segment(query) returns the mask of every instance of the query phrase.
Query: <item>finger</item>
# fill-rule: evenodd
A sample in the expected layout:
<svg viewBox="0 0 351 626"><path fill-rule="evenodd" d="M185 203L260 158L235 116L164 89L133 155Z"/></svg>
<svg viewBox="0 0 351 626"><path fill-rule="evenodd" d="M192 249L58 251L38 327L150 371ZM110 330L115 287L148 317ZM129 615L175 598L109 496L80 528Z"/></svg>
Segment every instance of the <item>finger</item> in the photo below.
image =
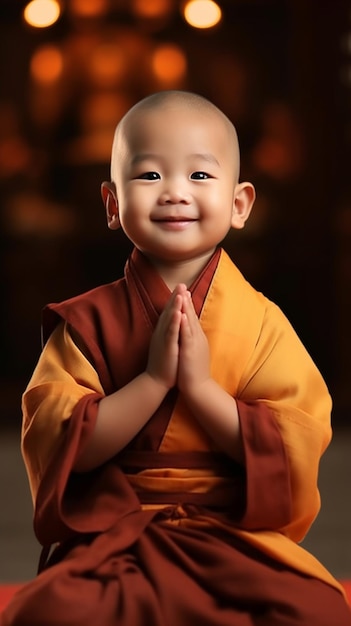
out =
<svg viewBox="0 0 351 626"><path fill-rule="evenodd" d="M189 323L191 327L198 323L198 319L193 303L190 292L187 291L183 296L182 305L182 312L186 314Z"/></svg>
<svg viewBox="0 0 351 626"><path fill-rule="evenodd" d="M166 334L171 338L175 338L178 342L178 337L180 330L181 321L182 315L180 311L181 310L175 310L170 317L168 326L166 332Z"/></svg>
<svg viewBox="0 0 351 626"><path fill-rule="evenodd" d="M171 298L170 298L165 307L160 317L159 322L159 327L165 329L168 327L171 322L173 316L175 312L181 313L182 301L182 297L178 294L172 294Z"/></svg>
<svg viewBox="0 0 351 626"><path fill-rule="evenodd" d="M170 297L169 302L173 302L179 294L182 297L187 290L186 285L182 283L179 283L175 288L172 293Z"/></svg>
<svg viewBox="0 0 351 626"><path fill-rule="evenodd" d="M181 310L182 304L182 291L176 288L172 293L164 309L164 312L173 310L175 307L177 310Z"/></svg>
<svg viewBox="0 0 351 626"><path fill-rule="evenodd" d="M192 344L188 342L190 341L192 336L192 332L190 327L188 318L186 314L182 312L181 316L179 333L180 345L183 351L188 345L188 347Z"/></svg>
<svg viewBox="0 0 351 626"><path fill-rule="evenodd" d="M173 293L175 292L179 293L183 293L187 292L187 288L186 284L182 283L179 283L176 287Z"/></svg>

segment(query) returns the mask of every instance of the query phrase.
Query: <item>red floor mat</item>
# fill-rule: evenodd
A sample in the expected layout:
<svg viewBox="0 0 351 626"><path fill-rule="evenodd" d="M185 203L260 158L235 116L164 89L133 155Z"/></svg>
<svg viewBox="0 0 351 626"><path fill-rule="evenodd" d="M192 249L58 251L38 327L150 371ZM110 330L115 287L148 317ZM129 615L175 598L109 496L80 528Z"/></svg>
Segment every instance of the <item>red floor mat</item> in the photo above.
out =
<svg viewBox="0 0 351 626"><path fill-rule="evenodd" d="M6 606L10 599L17 589L19 589L21 585L19 584L0 584L0 611L2 611L5 606Z"/></svg>

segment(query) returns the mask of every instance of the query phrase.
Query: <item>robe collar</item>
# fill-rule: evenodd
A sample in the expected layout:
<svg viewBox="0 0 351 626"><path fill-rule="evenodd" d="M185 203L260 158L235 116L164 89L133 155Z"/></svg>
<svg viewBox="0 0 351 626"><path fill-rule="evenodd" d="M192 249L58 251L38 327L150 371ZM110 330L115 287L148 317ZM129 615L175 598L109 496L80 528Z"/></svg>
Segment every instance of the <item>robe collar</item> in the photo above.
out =
<svg viewBox="0 0 351 626"><path fill-rule="evenodd" d="M151 318L158 318L170 298L171 292L156 269L145 255L136 248L134 248L126 266L126 274L130 271L142 297L145 305ZM221 253L221 248L217 248L214 253L201 272L189 288L197 315L199 316L213 276L218 264Z"/></svg>

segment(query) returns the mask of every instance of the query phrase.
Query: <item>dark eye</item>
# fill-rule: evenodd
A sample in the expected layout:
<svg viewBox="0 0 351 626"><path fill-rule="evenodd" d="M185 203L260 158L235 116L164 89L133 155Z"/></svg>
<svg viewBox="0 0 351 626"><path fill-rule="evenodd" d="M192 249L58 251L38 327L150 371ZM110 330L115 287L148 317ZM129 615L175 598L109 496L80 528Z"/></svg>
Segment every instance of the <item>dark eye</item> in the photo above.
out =
<svg viewBox="0 0 351 626"><path fill-rule="evenodd" d="M146 172L136 176L136 178L146 180L156 180L160 179L160 174L154 171L149 171L151 172Z"/></svg>
<svg viewBox="0 0 351 626"><path fill-rule="evenodd" d="M196 171L191 174L190 178L196 180L205 180L212 177L210 175L203 171Z"/></svg>

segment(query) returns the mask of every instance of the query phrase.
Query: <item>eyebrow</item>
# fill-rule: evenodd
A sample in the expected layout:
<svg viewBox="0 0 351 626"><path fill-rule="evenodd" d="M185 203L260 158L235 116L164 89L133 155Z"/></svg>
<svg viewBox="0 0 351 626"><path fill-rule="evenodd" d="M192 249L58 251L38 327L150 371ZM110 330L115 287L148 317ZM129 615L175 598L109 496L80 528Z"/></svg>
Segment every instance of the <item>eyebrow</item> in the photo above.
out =
<svg viewBox="0 0 351 626"><path fill-rule="evenodd" d="M219 162L215 156L211 153L195 153L190 155L193 158L198 158L203 160L209 163L218 165L219 166L220 165Z"/></svg>
<svg viewBox="0 0 351 626"><path fill-rule="evenodd" d="M154 159L156 160L160 158L158 155L150 153L141 153L143 154L138 154L134 155L131 161L131 165L135 165L146 160L150 160Z"/></svg>
<svg viewBox="0 0 351 626"><path fill-rule="evenodd" d="M134 155L131 161L132 166L137 164L146 160L158 160L162 158L162 157L154 153L143 153ZM206 162L220 166L219 162L215 156L211 153L194 153L190 155L189 154L189 158L195 158L204 160Z"/></svg>

